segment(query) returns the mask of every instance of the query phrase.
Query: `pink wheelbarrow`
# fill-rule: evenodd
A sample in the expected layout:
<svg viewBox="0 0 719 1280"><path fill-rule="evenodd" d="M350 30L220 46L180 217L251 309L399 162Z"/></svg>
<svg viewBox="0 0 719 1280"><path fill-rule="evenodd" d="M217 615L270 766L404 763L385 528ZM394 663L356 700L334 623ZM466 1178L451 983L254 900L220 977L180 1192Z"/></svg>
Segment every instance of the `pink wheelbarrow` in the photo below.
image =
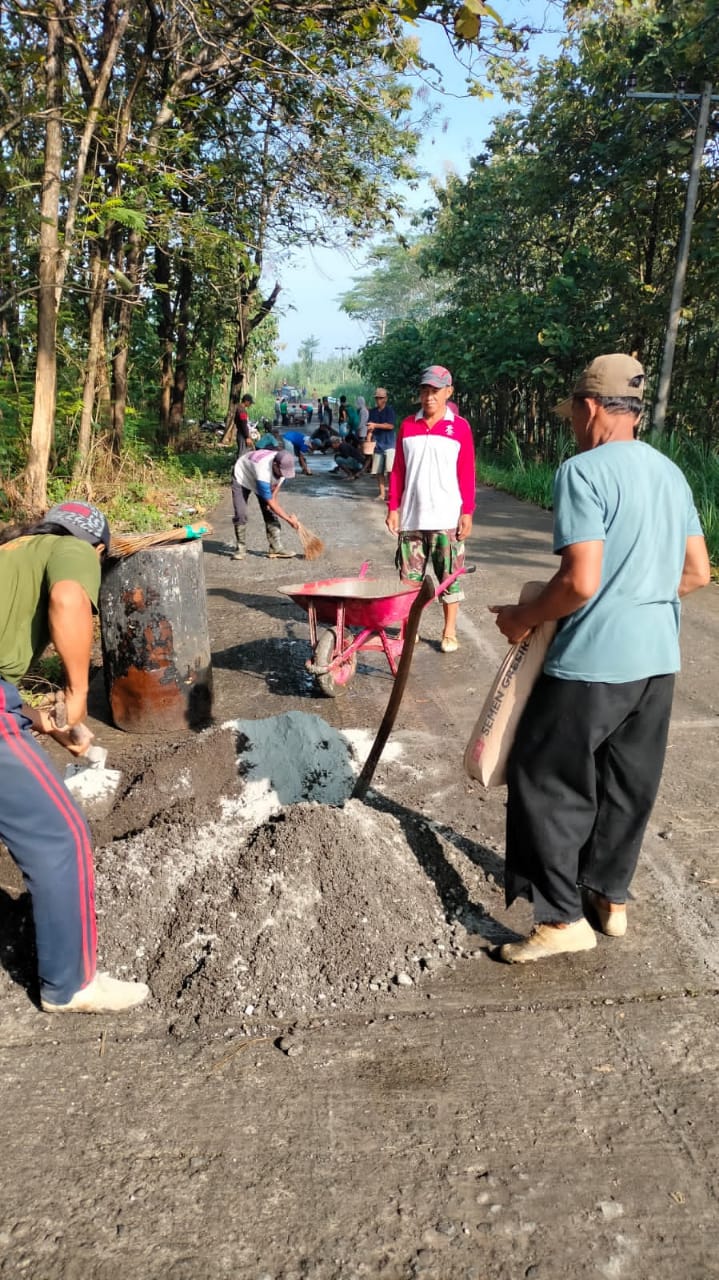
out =
<svg viewBox="0 0 719 1280"><path fill-rule="evenodd" d="M365 576L370 565L364 563L357 577L330 579L280 587L280 591L307 612L313 656L306 664L307 670L313 674L322 693L334 698L345 692L356 672L358 651L384 651L393 677L397 674L398 661L402 652L408 615L422 583L401 583L396 579L373 579ZM465 567L445 579L435 590L428 603L443 593L457 577L472 570ZM399 629L399 635L389 635L387 628ZM317 624L327 624L321 631Z"/></svg>

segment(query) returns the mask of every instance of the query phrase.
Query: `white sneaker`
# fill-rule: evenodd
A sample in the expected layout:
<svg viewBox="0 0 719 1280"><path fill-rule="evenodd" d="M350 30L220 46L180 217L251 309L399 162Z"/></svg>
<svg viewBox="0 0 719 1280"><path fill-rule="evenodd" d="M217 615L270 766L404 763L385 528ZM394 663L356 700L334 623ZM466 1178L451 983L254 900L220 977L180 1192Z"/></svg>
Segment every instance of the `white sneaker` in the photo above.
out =
<svg viewBox="0 0 719 1280"><path fill-rule="evenodd" d="M149 994L149 987L143 983L118 980L103 972L97 972L91 982L76 992L67 1004L54 1004L43 999L41 1005L43 1011L50 1013L105 1013L124 1012L141 1004Z"/></svg>

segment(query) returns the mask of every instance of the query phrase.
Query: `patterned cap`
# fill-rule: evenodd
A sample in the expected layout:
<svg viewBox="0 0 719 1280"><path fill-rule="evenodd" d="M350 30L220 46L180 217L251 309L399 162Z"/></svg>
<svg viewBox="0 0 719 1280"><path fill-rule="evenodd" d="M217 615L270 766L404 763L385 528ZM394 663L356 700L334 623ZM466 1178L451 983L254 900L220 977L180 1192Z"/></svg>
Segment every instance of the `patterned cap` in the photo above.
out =
<svg viewBox="0 0 719 1280"><path fill-rule="evenodd" d="M83 502L68 501L53 506L45 515L44 522L58 525L77 537L93 546L103 544L108 552L110 547L110 529L106 518L97 507Z"/></svg>
<svg viewBox="0 0 719 1280"><path fill-rule="evenodd" d="M433 365L424 369L421 375L420 381L420 385L427 385L437 388L451 387L453 382L451 373L445 367L437 365Z"/></svg>

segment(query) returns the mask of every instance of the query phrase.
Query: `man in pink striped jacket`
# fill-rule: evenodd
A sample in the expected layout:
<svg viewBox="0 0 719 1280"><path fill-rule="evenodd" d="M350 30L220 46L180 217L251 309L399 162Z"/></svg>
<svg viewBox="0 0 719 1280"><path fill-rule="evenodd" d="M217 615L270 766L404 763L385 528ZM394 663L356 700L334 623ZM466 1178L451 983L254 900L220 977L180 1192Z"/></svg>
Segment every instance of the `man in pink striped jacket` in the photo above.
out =
<svg viewBox="0 0 719 1280"><path fill-rule="evenodd" d="M390 475L387 528L398 537L397 565L403 580L420 582L430 564L440 582L464 566L464 542L471 531L476 487L473 437L469 423L448 406L452 393L452 375L445 367L433 364L424 370L420 379L420 412L404 419L398 433L394 466ZM441 646L442 653L454 653L458 648L456 625L459 604L464 597L459 578L441 596L444 618Z"/></svg>

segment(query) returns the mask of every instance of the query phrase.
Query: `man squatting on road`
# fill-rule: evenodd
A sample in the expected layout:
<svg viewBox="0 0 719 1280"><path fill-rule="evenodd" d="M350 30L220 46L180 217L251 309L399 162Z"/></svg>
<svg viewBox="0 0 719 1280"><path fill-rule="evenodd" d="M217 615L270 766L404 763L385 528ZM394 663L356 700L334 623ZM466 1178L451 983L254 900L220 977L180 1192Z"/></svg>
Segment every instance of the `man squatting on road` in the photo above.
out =
<svg viewBox="0 0 719 1280"><path fill-rule="evenodd" d="M582 373L571 397L554 410L571 421L579 453L559 466L554 485L554 552L562 557L558 571L532 603L491 606L501 633L515 643L544 620L559 620L558 629L519 724L509 761L506 833L506 905L523 895L534 904L535 927L526 939L500 947L501 959L520 964L560 953L594 949L597 940L589 920L610 937L623 936L627 928L626 900L662 773L679 652L680 598L710 582L710 564L691 490L680 470L658 451L636 439L646 378L641 364L629 355L613 354L597 357Z"/></svg>
<svg viewBox="0 0 719 1280"><path fill-rule="evenodd" d="M439 582L464 566L464 540L470 535L475 504L475 471L474 446L470 424L446 405L452 394L452 374L443 366L433 365L424 370L420 379L420 412L403 420L398 433L395 457L389 480L387 529L398 536L397 566L404 581L421 581L430 562ZM442 653L453 653L458 649L456 622L459 605L464 596L458 578L442 596L444 623L441 647Z"/></svg>
<svg viewBox="0 0 719 1280"><path fill-rule="evenodd" d="M236 547L232 551L232 558L236 560L244 559L246 554L246 530L248 514L248 500L252 492L256 495L263 517L269 547L268 558L292 558L296 553L283 549L280 536L280 519L297 529L300 523L295 515L286 513L280 504L277 496L283 480L295 477L295 460L293 454L286 450L257 450L240 456L235 463L232 480L233 520Z"/></svg>
<svg viewBox="0 0 719 1280"><path fill-rule="evenodd" d="M83 814L31 732L52 736L77 755L69 730L84 722L93 632L93 613L97 608L101 572L100 558L110 547L108 522L97 508L81 502L65 502L52 508L40 524L13 531L0 548L0 834L23 875L32 901L42 1008L47 1012L109 1013L127 1010L141 1003L149 993L145 984L117 980L96 971L96 926L91 836ZM23 705L16 684L51 640L62 661L66 677L65 700L67 727L60 730L49 711Z"/></svg>

